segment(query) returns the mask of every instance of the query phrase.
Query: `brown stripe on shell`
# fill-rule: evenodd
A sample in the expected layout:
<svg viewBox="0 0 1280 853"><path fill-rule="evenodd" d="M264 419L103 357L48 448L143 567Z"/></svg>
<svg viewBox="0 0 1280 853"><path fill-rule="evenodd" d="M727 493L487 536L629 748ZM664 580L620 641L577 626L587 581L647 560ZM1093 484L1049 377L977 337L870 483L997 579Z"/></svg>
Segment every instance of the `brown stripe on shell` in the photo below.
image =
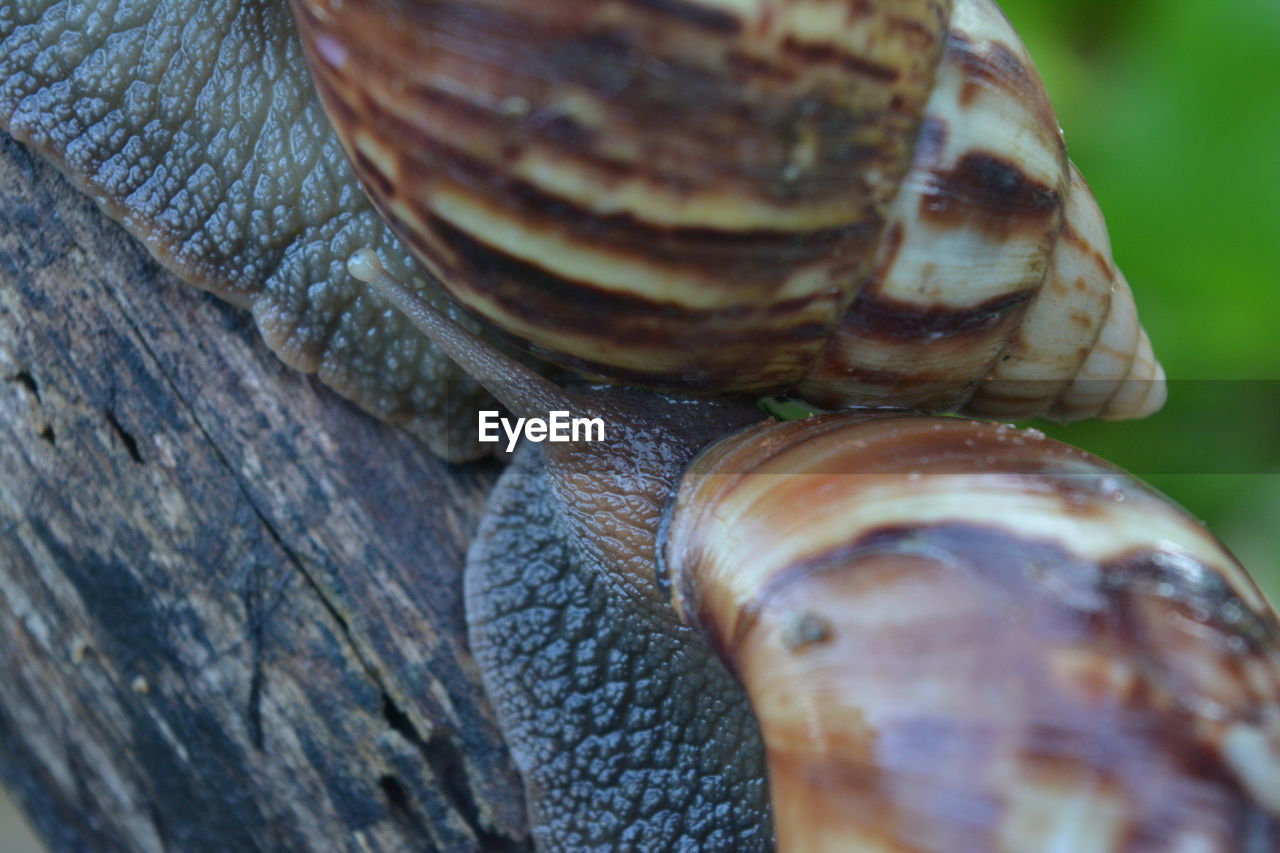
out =
<svg viewBox="0 0 1280 853"><path fill-rule="evenodd" d="M952 225L962 222L1002 237L1019 228L1042 232L1046 221L1056 221L1060 214L1061 199L1055 189L1030 179L1009 159L982 151L969 151L953 168L934 172L928 180L930 186L920 199L921 218L942 225Z"/></svg>
<svg viewBox="0 0 1280 853"><path fill-rule="evenodd" d="M992 417L1016 417L1025 412L1051 409L1096 345L1109 310L1117 272L1109 259L1106 234L1100 211L1079 172L1072 166L1066 211L1045 282L984 383L967 405L970 412Z"/></svg>
<svg viewBox="0 0 1280 853"><path fill-rule="evenodd" d="M860 295L846 316L840 333L846 336L839 349L827 349L820 375L811 374L800 387L805 398L833 409L848 405L856 389L858 403L935 410L957 409L972 397L983 380L973 374L973 364L995 360L1007 336L1021 320L1026 305L1035 294L1032 290L1011 293L967 309L934 308L927 310L881 298L868 288Z"/></svg>
<svg viewBox="0 0 1280 853"><path fill-rule="evenodd" d="M1167 645L1153 640L1149 634L1182 620L1198 630L1221 633L1223 641L1210 644L1212 654L1256 656L1276 667L1275 697L1264 695L1242 677L1232 685L1241 692L1215 698L1223 706L1238 702L1263 703L1280 697L1280 626L1273 612L1242 600L1234 587L1223 576L1221 567L1180 551L1156 546L1130 548L1100 565L1071 553L1069 543L1023 538L1002 519L983 525L968 523L896 524L876 528L790 565L770 576L743 610L742 618L759 621L752 615L766 609L793 584L802 584L812 574L839 570L870 555L902 551L946 553L971 561L967 568L999 588L1014 590L1021 585L1040 585L1039 594L1052 595L1071 605L1079 620L1069 632L1077 636L1109 633L1149 655L1142 669L1148 672L1173 666L1184 674L1158 676L1171 685L1175 679L1198 674ZM1024 473L1028 490L1053 489L1075 496L1070 509L1083 516L1105 512L1106 504L1098 504L1096 480L1073 480L1053 475ZM1137 612L1144 598L1159 604L1160 614ZM1233 658L1214 671L1239 674L1239 661ZM734 646L746 633L739 625Z"/></svg>
<svg viewBox="0 0 1280 853"><path fill-rule="evenodd" d="M944 3L933 3L930 15L923 19L907 15L890 15L887 20L889 28L897 34L908 34L916 48L927 51L937 40L937 33L945 32L952 4ZM850 16L857 14L858 6L850 9Z"/></svg>
<svg viewBox="0 0 1280 853"><path fill-rule="evenodd" d="M802 232L758 229L735 230L693 226L670 226L639 220L628 213L597 213L572 200L558 197L467 153L446 140L422 134L393 115L375 112L378 118L406 139L413 140L414 156L401 170L440 168L446 162L450 169L450 187L461 187L478 199L499 199L505 215L534 229L555 229L593 248L607 247L617 254L619 265L643 262L658 265L668 262L706 277L706 287L725 289L734 301L746 301L753 295L763 299L788 270L827 260L851 247L869 246L876 233L878 223L854 223ZM428 200L405 195L389 183L391 178L375 171L368 177L387 199L398 199L426 221L434 216ZM363 179L371 162L356 150L356 161Z"/></svg>
<svg viewBox="0 0 1280 853"><path fill-rule="evenodd" d="M436 218L431 221L432 231L450 251L454 271L485 292L489 300L532 325L541 325L550 310L557 310L557 333L599 334L604 330L612 344L621 347L654 348L669 353L674 362L695 345L718 350L718 357L704 361L688 360L682 373L668 375L667 381L696 387L712 377L718 368L730 374L738 357L757 351L783 350L807 344L816 348L828 331L825 323L803 322L803 317L827 314L813 307L828 296L783 301L762 308L739 304L709 311L697 311L597 288L586 282L569 280L505 254ZM538 344L537 349L552 358L596 373L597 364ZM761 313L777 317L776 323L758 323ZM742 348L748 351L728 358L725 353ZM646 375L637 371L633 378L643 379ZM772 381L786 383L781 375Z"/></svg>
<svg viewBox="0 0 1280 853"><path fill-rule="evenodd" d="M854 303L851 320L845 327L862 336L889 339L911 340L930 335L957 335L984 334L1003 322L1009 313L1023 306L1035 293L1031 290L1024 290L996 297L971 307L957 308L938 306L922 310L918 306L883 297L873 292L862 292Z"/></svg>
<svg viewBox="0 0 1280 853"><path fill-rule="evenodd" d="M1164 372L1153 354L1150 342L1137 317L1133 296L1122 273L1116 270L1107 312L1096 340L1071 380L1053 402L1049 415L1064 420L1097 416L1115 418L1142 417L1160 408L1166 396Z"/></svg>
<svg viewBox="0 0 1280 853"><path fill-rule="evenodd" d="M743 28L743 21L735 15L722 9L712 8L697 2L686 2L686 0L624 0L627 4L669 17L699 28L709 30L719 34L736 34Z"/></svg>
<svg viewBox="0 0 1280 853"><path fill-rule="evenodd" d="M1066 219L1063 224L1059 239L1079 252L1091 256L1099 274L1109 278L1115 275L1115 266L1109 255L1109 247L1105 250L1099 249L1077 229L1070 219Z"/></svg>
<svg viewBox="0 0 1280 853"><path fill-rule="evenodd" d="M939 333L923 347L918 339L880 335L843 335L838 353L829 347L820 372L812 372L797 388L805 399L832 409L855 405L893 406L924 411L950 411L961 409L983 383L981 375L975 375L976 365L990 363L998 357L1004 338L1020 321L1024 301L1015 305L992 325L985 328L973 328L966 334L943 335Z"/></svg>
<svg viewBox="0 0 1280 853"><path fill-rule="evenodd" d="M765 80L781 86L795 86L801 74L797 68L776 65L764 58L752 55L741 50L731 49L726 52L724 60L727 74L741 85L750 83L759 84Z"/></svg>
<svg viewBox="0 0 1280 853"><path fill-rule="evenodd" d="M1026 56L1025 49L1013 50L1010 45L997 42L989 43L982 48L977 47L972 40L954 31L949 35L947 48L966 69L966 81L961 91L961 104L968 107L978 98L985 86L1002 89L1020 101L1033 105L1033 110L1040 119L1042 130L1056 137L1060 132L1057 119L1039 74Z"/></svg>
<svg viewBox="0 0 1280 853"><path fill-rule="evenodd" d="M609 113L610 132L643 150L631 164L661 178L687 181L692 186L705 185L709 179L729 180L744 192L785 200L803 192L826 199L846 196L849 210L857 210L868 190L856 164L887 163L883 149L867 142L866 130L890 119L885 105L858 107L815 96L799 103L788 94L754 91L749 95L726 89L720 72L702 68L677 58L665 58L659 67L649 58L625 59L639 48L621 34L591 34L557 48L549 75L563 85L575 85L598 94ZM798 176L802 183L783 178L780 167L788 162L794 142L792 132L811 132L824 155ZM613 141L603 134L596 152ZM621 80L618 73L629 64L635 66ZM724 146L732 140L738 142L732 149Z"/></svg>
<svg viewBox="0 0 1280 853"><path fill-rule="evenodd" d="M970 78L962 91L962 103L967 105L978 96L981 81L1007 88L1014 88L1021 94L1026 92L1030 78L1026 68L1015 54L1003 45L993 45L988 55L973 52L971 43L961 37L954 36L958 55L972 68Z"/></svg>
<svg viewBox="0 0 1280 853"><path fill-rule="evenodd" d="M639 384L697 388L713 384L744 389L752 387L734 379L745 362L753 364L755 387L783 387L804 369L806 355L820 347L839 298L828 292L771 302L761 299L702 310L597 287L592 282L569 279L508 254L432 215L418 221L428 227L409 228L391 211L384 216L410 246L444 266L432 268L469 285L456 294L469 307L479 300L487 316L498 312L514 335L527 328L530 347L544 356L590 374L605 374ZM589 339L604 338L613 361L591 359L589 347L573 352L558 347L576 334ZM617 355L626 351L641 354L636 367ZM545 321L553 311L558 323L545 335ZM661 364L663 373L645 371L643 364ZM759 360L761 352L775 354L772 363ZM743 275L742 292L748 294L752 282Z"/></svg>
<svg viewBox="0 0 1280 853"><path fill-rule="evenodd" d="M362 181L368 184L376 190L377 195L384 197L391 197L395 191L394 177L388 174L364 152L357 150L352 154L352 163Z"/></svg>
<svg viewBox="0 0 1280 853"><path fill-rule="evenodd" d="M870 244L879 223L855 223L804 231L771 230L759 228L735 230L701 226L674 226L640 220L629 213L597 213L572 200L554 196L521 179L501 173L447 145L425 140L421 147L451 161L455 180L477 195L502 198L504 210L533 227L548 227L557 222L576 238L595 246L604 245L618 249L621 263L628 262L627 253L646 260L678 259L683 265L709 275L718 271L735 279L734 289L741 289L743 280L777 281L781 270L814 263L852 245ZM725 287L724 282L713 281L708 284Z"/></svg>
<svg viewBox="0 0 1280 853"><path fill-rule="evenodd" d="M782 49L788 55L796 57L809 64L837 64L845 70L859 76L864 76L886 83L896 82L901 74L900 69L880 64L855 56L844 53L833 45L808 43L789 37L782 41Z"/></svg>
<svg viewBox="0 0 1280 853"><path fill-rule="evenodd" d="M728 309L715 312L713 332L680 321L690 313L681 309L606 291L594 291L583 299L562 299L574 309L562 309L556 301L575 288L586 289L587 285L567 280L494 250L440 221L428 231L406 227L393 212L383 212L384 218L418 255L449 259L442 269L444 275L463 276L488 288L485 292L485 316L501 315L505 320L496 332L547 359L570 366L588 376L605 376L639 386L703 389L709 386L738 389L743 393L768 390L786 385L803 367L804 346L818 347L827 329L822 323L803 323L805 300L781 306L777 312L791 322L763 331L756 327L742 329L752 318L743 311ZM619 360L595 360L582 354L594 351L587 344L570 353L538 344L537 335L549 310L561 311L554 341L574 342L574 334L589 342L598 339L603 328L610 328L606 346L618 348L630 345L643 364L655 364L661 372L619 366ZM740 365L749 362L755 365L754 384L742 382ZM779 355L769 365L759 362L758 351L770 348ZM697 346L712 349L715 355L695 358ZM529 338L509 330L531 329Z"/></svg>

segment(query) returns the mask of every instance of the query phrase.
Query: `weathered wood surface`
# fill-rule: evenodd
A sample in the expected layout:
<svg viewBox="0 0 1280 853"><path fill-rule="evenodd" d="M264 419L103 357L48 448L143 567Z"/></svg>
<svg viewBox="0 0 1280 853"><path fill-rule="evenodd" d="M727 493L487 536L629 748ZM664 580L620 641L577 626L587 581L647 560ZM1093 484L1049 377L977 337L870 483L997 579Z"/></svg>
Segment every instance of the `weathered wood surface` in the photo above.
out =
<svg viewBox="0 0 1280 853"><path fill-rule="evenodd" d="M0 154L0 774L55 850L496 850L525 848L520 790L478 685L464 641L460 564L495 467L446 467L404 434L371 420L317 383L282 366L258 340L247 316L177 282L44 163L3 135Z"/></svg>

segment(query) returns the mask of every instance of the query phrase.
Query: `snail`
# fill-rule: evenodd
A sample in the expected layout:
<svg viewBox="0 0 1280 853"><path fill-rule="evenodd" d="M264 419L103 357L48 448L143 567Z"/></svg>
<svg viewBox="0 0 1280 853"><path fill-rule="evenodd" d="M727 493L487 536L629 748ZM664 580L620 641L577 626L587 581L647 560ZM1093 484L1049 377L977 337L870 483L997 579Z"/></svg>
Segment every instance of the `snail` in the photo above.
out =
<svg viewBox="0 0 1280 853"><path fill-rule="evenodd" d="M984 422L882 410L834 413L783 423L761 419L740 402L664 395L602 386L565 390L473 338L386 274L367 250L351 259L352 274L371 282L508 407L522 416L557 408L604 417L616 432L606 443L530 444L501 480L468 561L468 621L474 651L525 782L534 840L541 850L768 849L772 830L780 850L1270 850L1280 843L1280 620L1234 557L1185 512L1112 465L1037 433ZM760 803L766 766L772 813ZM622 626L594 621L623 612Z"/></svg>
<svg viewBox="0 0 1280 853"><path fill-rule="evenodd" d="M1163 374L1136 319L1129 287L1111 260L1103 221L1083 179L1069 162L1054 112L1023 45L992 0L803 3L431 2L293 0L316 84L369 196L398 236L457 302L535 354L591 375L662 389L749 394L791 390L821 405L887 404L1006 417L1142 417L1164 403Z"/></svg>
<svg viewBox="0 0 1280 853"><path fill-rule="evenodd" d="M814 362L800 390L820 404L889 403L1006 417L1042 411L1056 418L1141 415L1163 399L1162 375L1137 324L1128 288L1112 262L1100 214L1066 156L1034 66L998 10L986 3L933 4L917 1L902 7L909 39L921 41L903 54L911 97L894 103L874 169L862 162L867 146L835 145L848 104L786 96L791 62L832 93L859 76L839 52L793 40L778 81L757 84L777 118L778 138L742 139L704 161L670 150L663 162L677 171L675 187L734 153L733 165L802 231L809 215L840 221L797 236L774 225L721 244L697 217L761 217L764 203L736 184L715 204L677 204L668 241L661 227L628 235L627 216L607 207L646 202L649 173L618 187L580 239L603 239L602 228L626 245L694 255L694 268L744 273L742 299L755 299L786 268L803 286L837 275L840 293L817 296L827 349L806 320L793 328L804 340L752 387L795 373L800 360ZM267 344L291 366L311 373L379 417L404 426L454 462L486 454L474 437L473 412L488 405L481 391L417 333L348 281L343 264L361 245L376 248L392 273L434 299L439 294L411 259L356 186L366 155L349 164L310 82L290 11L282 1L241 4L232 12L207 0L154 0L108 11L48 2L22 3L0 22L0 124L43 153L178 275L251 311ZM603 4L604 30L623 38L629 21L659 40L669 23L671 51L689 42L724 45L734 17L711 4ZM571 147L591 98L572 89L547 106L515 94L485 108L508 129ZM574 60L659 101L662 75L674 65L632 49L611 58L588 52ZM312 51L324 91L341 93L341 77L323 57L361 58L360 46L322 36L335 19L321 2L297 6L301 19L330 49ZM376 36L386 13L407 26L373 48L387 57L409 37L407 4L345 4L341 21L359 16ZM769 364L750 336L744 353L719 343L696 364ZM736 54L728 80L766 74L771 46L746 40L755 54ZM693 95L716 93L729 113L748 102L703 68ZM742 325L763 320L763 306L715 308L712 318ZM711 336L691 327L676 346L655 345L665 358ZM852 244L830 268L822 270L823 240ZM826 204L826 185L857 189L854 202ZM975 268L985 270L976 288L954 293ZM857 298L878 310L837 312ZM339 115L349 142L363 136ZM572 184L574 170L550 171ZM661 146L662 134L648 134L646 144ZM674 384L703 380L684 372Z"/></svg>

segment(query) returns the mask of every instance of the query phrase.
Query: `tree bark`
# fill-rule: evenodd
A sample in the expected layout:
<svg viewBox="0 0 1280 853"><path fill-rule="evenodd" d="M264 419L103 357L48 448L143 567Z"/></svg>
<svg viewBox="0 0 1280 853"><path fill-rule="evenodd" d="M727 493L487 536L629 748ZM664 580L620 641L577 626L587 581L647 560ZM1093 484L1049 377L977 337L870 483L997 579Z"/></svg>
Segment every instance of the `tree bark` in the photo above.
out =
<svg viewBox="0 0 1280 853"><path fill-rule="evenodd" d="M132 850L514 850L527 848L520 784L482 694L465 639L461 592L463 556L497 466L447 467L406 435L371 418L270 355L245 315L175 280L46 164L0 134L0 673L0 773L53 849Z"/></svg>

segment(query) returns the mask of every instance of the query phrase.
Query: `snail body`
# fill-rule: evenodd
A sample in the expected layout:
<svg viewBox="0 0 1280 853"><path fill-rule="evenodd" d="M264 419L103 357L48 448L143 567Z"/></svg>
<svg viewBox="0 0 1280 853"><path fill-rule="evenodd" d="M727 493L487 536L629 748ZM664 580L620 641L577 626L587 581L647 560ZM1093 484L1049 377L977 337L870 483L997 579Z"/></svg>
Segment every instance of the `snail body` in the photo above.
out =
<svg viewBox="0 0 1280 853"><path fill-rule="evenodd" d="M1017 36L991 0L944 2L677 4L458 2L417 3L294 1L319 90L370 197L399 236L460 304L537 354L593 376L658 388L746 394L791 389L823 406L893 405L1014 417L1046 414L1058 418L1143 416L1163 403L1163 376L1137 320L1128 286L1111 260L1104 225L1084 181L1070 164L1044 88Z"/></svg>
<svg viewBox="0 0 1280 853"><path fill-rule="evenodd" d="M1280 842L1280 620L1234 557L1186 513L1113 466L1037 433L987 423L876 410L741 426L752 417L740 404L594 388L565 393L556 404L628 424L612 446L545 445L508 477L471 555L468 579L472 640L518 764L526 774L535 841L546 849L664 848L759 849L771 826L782 850L1265 850ZM448 321L376 270L367 256L352 269L377 285L510 408L523 413L525 384L541 406L551 389L537 376L449 329ZM617 649L619 632L647 648L658 636L677 665L656 672L601 653L558 591L538 582L568 563L583 567L596 596L623 606L605 644ZM741 776L766 762L772 815L756 809ZM643 757L682 754L709 770L691 777ZM607 804L626 792L638 820L618 820ZM677 686L692 662L698 690L694 706ZM551 770L547 742L577 744ZM532 549L512 544L529 529L529 506L539 530ZM739 694L708 658L713 651L743 690ZM730 791L749 794L735 809L719 798ZM690 731L706 735L701 751L689 744Z"/></svg>
<svg viewBox="0 0 1280 853"><path fill-rule="evenodd" d="M708 645L659 601L641 602L599 565L573 547L571 523L547 473L543 448L527 444L517 453L489 497L485 515L468 554L465 579L468 638L501 730L523 779L531 837L537 849L573 851L646 850L767 851L773 848L764 750L754 716L739 687Z"/></svg>

